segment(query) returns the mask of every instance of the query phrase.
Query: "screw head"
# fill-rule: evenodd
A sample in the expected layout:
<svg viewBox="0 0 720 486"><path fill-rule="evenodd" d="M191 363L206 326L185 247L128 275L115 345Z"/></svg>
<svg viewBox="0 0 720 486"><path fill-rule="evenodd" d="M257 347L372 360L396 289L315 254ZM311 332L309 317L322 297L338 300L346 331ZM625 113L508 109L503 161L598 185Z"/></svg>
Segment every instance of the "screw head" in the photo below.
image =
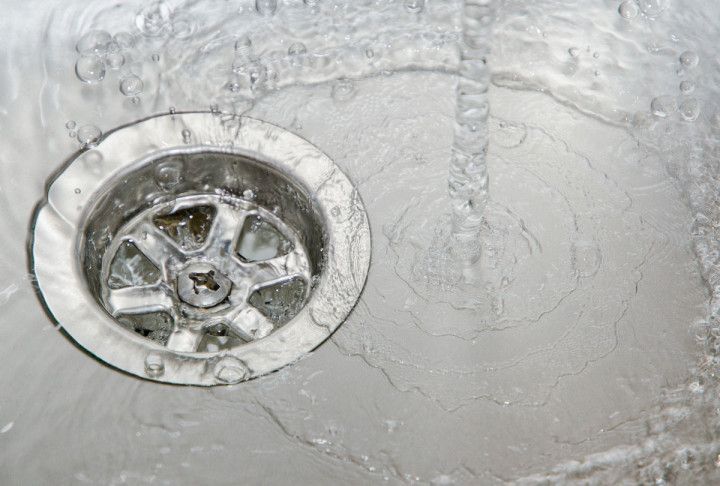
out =
<svg viewBox="0 0 720 486"><path fill-rule="evenodd" d="M184 302L194 307L203 308L209 308L217 305L226 299L230 292L232 285L231 281L213 266L207 263L192 263L179 272L177 279L177 289L178 297Z"/></svg>

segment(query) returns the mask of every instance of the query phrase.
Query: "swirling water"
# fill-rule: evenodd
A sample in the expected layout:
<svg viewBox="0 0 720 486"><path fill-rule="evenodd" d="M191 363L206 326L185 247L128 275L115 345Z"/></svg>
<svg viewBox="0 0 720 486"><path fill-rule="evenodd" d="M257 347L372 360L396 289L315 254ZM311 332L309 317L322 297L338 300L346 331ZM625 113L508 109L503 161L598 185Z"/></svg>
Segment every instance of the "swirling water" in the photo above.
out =
<svg viewBox="0 0 720 486"><path fill-rule="evenodd" d="M84 483L95 484L377 483L483 484L495 482L710 482L718 479L718 276L718 107L714 98L720 72L712 40L720 37L719 6L709 1L671 0L481 1L339 0L100 2L32 0L4 8L0 81L0 192L2 241L0 415L0 482L10 484ZM373 265L361 303L332 339L299 363L252 383L208 390L148 384L105 367L77 349L56 329L35 298L25 262L25 243L34 204L41 198L46 178L74 151L96 144L104 132L150 115L173 111L204 110L247 114L293 130L326 151L355 181L367 206L373 233ZM486 16L462 17L467 8L492 9L472 40L466 37L468 23ZM481 165L458 157L458 141L472 144L468 153L483 156ZM461 256L447 243L464 234Z"/></svg>

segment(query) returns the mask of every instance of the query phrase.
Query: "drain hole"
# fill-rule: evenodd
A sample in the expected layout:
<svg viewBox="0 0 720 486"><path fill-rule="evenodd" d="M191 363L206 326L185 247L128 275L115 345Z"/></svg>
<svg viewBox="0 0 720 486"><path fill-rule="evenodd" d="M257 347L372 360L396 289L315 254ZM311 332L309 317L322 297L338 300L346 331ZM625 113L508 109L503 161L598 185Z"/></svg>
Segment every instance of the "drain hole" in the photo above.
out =
<svg viewBox="0 0 720 486"><path fill-rule="evenodd" d="M160 271L131 241L125 241L119 247L112 261L108 278L108 284L111 289L118 289L130 287L148 285L158 282L161 276Z"/></svg>
<svg viewBox="0 0 720 486"><path fill-rule="evenodd" d="M199 294L200 288L204 288L214 292L220 290L220 285L216 282L215 278L215 271L211 271L207 272L193 272L188 275L189 279L193 282L194 285L193 290L195 294Z"/></svg>
<svg viewBox="0 0 720 486"><path fill-rule="evenodd" d="M195 250L201 248L207 239L215 214L215 209L211 206L196 206L190 208L182 209L168 214L157 216L153 219L154 224L176 242L180 246L185 249Z"/></svg>
<svg viewBox="0 0 720 486"><path fill-rule="evenodd" d="M257 290L250 296L249 303L260 311L260 312L277 326L285 324L298 314L304 304L307 286L303 280L298 278L294 278L280 283L271 285Z"/></svg>
<svg viewBox="0 0 720 486"><path fill-rule="evenodd" d="M32 223L31 266L46 309L78 343L99 359L137 376L170 383L204 385L235 383L268 373L293 362L323 342L341 324L361 295L369 266L371 242L368 221L357 190L337 165L310 143L273 125L245 117L218 117L210 113L177 113L145 120L120 128L94 148L100 158L113 161L87 170L85 153L81 153L52 178ZM181 131L191 132L198 143L185 144ZM82 188L83 198L73 195L74 188ZM338 207L347 217L336 217Z"/></svg>
<svg viewBox="0 0 720 486"><path fill-rule="evenodd" d="M228 327L222 324L217 325L209 328L206 328L205 333L198 347L198 352L217 352L231 349L242 344L246 343L246 341L237 336L228 329Z"/></svg>
<svg viewBox="0 0 720 486"><path fill-rule="evenodd" d="M162 345L166 345L173 328L173 320L171 316L164 312L156 312L152 313L148 313L119 316L118 320L124 327L158 343Z"/></svg>
<svg viewBox="0 0 720 486"><path fill-rule="evenodd" d="M292 243L278 230L271 224L258 216L248 216L243 225L236 252L246 262L255 262L268 260L280 256L285 255L294 249Z"/></svg>

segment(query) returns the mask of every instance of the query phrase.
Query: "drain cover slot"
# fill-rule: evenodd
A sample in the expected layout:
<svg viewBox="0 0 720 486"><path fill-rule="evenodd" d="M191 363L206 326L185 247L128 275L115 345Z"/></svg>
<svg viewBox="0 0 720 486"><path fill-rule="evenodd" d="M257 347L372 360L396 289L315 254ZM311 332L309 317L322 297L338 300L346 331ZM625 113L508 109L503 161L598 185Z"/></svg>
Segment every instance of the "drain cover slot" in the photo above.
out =
<svg viewBox="0 0 720 486"><path fill-rule="evenodd" d="M367 217L356 190L338 167L315 147L285 130L253 119L196 113L155 117L110 133L96 148L79 153L53 181L33 225L32 260L40 292L51 314L79 344L108 364L145 378L174 383L205 385L233 383L266 374L292 362L322 343L344 320L361 294L369 265L370 237ZM95 162L94 170L87 170L87 159Z"/></svg>

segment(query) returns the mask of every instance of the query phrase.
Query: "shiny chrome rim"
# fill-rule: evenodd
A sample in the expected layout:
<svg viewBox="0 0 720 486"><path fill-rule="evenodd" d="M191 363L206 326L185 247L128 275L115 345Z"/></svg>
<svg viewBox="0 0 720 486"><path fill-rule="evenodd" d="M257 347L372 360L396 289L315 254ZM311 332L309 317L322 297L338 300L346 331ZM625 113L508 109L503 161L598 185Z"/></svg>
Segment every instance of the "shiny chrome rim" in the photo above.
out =
<svg viewBox="0 0 720 486"><path fill-rule="evenodd" d="M53 180L33 222L32 266L41 296L54 319L86 350L113 366L143 378L172 383L202 385L235 383L269 373L298 359L322 343L347 317L362 292L370 261L370 231L362 200L348 178L328 157L310 143L278 127L251 118L200 113L161 115L109 133L98 145L80 152ZM115 292L105 286L108 262L120 243L132 238L132 232L147 225L147 218L159 207L169 204L210 204L217 214L205 246L187 252L155 232L142 250L161 269L163 277L156 285ZM236 243L237 230L247 216L260 214L292 242L293 251L261 264L244 263L226 249ZM298 278L307 283L304 307L288 322L277 328L246 302L253 290L290 278ZM201 316L188 320L192 324L174 328L167 346L153 341L122 327L114 317L124 313L162 309L172 313L184 306L192 308ZM216 352L197 352L197 343L204 330L221 321L230 325L234 333L248 342ZM174 187L146 190L144 175L167 165L186 160L187 178ZM186 280L191 271L194 276L208 274L221 280L212 284L222 295L188 295ZM257 182L259 192L270 193L266 201L280 201L279 217L260 200L251 201L241 189ZM117 228L101 236L99 221L118 219ZM120 218L119 213L135 214L132 218Z"/></svg>

